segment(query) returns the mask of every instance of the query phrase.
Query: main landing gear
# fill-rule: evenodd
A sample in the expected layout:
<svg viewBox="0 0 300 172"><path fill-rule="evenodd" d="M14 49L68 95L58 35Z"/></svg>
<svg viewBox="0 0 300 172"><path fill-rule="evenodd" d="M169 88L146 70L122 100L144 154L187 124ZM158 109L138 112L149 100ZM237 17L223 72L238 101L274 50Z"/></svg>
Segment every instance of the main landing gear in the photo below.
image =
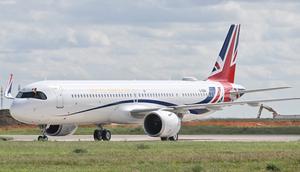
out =
<svg viewBox="0 0 300 172"><path fill-rule="evenodd" d="M174 135L176 136L168 137L161 137L161 141L169 141L167 140L172 141L177 141L178 139L178 134Z"/></svg>
<svg viewBox="0 0 300 172"><path fill-rule="evenodd" d="M46 129L47 125L39 125L39 127L42 133L42 135L38 136L38 141L48 141L48 138L45 133L46 133Z"/></svg>
<svg viewBox="0 0 300 172"><path fill-rule="evenodd" d="M94 132L94 140L97 141L102 141L100 140L109 141L111 138L111 134L110 130L104 129L103 129L102 125L98 125L99 129L96 129Z"/></svg>

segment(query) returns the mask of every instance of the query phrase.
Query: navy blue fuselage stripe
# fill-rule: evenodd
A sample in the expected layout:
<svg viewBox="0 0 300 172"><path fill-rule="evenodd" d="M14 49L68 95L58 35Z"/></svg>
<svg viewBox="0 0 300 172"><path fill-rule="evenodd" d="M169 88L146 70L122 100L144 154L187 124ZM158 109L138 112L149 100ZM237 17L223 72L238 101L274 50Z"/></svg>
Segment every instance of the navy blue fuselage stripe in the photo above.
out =
<svg viewBox="0 0 300 172"><path fill-rule="evenodd" d="M178 105L171 103L162 101L147 99L138 99L138 102L143 103L150 103L157 104L165 106L176 106Z"/></svg>
<svg viewBox="0 0 300 172"><path fill-rule="evenodd" d="M117 105L122 104L130 103L134 103L134 100L124 100L126 101L121 101L117 102L104 105L89 109L76 112L75 112L67 115L73 115L86 112L94 110L108 107ZM161 105L166 106L176 106L176 104L166 102L162 101L146 99L138 99L138 102L141 103L149 103Z"/></svg>
<svg viewBox="0 0 300 172"><path fill-rule="evenodd" d="M209 103L213 98L215 94L215 90L216 91L215 87L209 87L209 91L208 96L207 98L200 102L194 104L202 104Z"/></svg>
<svg viewBox="0 0 300 172"><path fill-rule="evenodd" d="M221 50L219 54L219 56L220 56L222 60L224 60L226 51L229 43L230 41L231 36L234 29L235 25L231 25L231 26L225 40Z"/></svg>
<svg viewBox="0 0 300 172"><path fill-rule="evenodd" d="M108 104L101 106L96 107L89 109L76 112L68 114L67 116L69 116L73 115L90 111L94 110L108 107L123 104L130 103L134 103L134 100L123 100L125 101L120 101ZM137 99L137 103L149 103L156 104L164 106L178 106L175 104L163 101L147 99ZM209 87L209 93L206 99L202 101L197 103L192 103L195 104L200 104L209 103L213 98L215 94L215 87Z"/></svg>
<svg viewBox="0 0 300 172"><path fill-rule="evenodd" d="M105 108L111 106L119 105L120 104L131 103L135 102L132 100L124 100L126 101L121 101L113 103L108 104L101 106L100 106L93 108L89 109L76 112L69 114L70 115L74 115L80 113L82 113L98 109Z"/></svg>

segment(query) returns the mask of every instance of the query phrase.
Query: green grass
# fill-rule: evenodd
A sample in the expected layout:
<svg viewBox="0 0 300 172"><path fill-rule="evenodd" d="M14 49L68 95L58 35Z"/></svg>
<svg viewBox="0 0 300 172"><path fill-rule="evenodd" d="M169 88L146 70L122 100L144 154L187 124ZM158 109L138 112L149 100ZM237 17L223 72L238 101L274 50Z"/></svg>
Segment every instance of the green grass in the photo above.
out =
<svg viewBox="0 0 300 172"><path fill-rule="evenodd" d="M255 142L251 143L237 142L3 142L0 141L0 171L73 171L139 171L196 171L243 171L300 171L300 142L277 142L273 143L265 142Z"/></svg>
<svg viewBox="0 0 300 172"><path fill-rule="evenodd" d="M235 127L215 126L182 126L180 133L181 134L196 134L194 135L201 134L300 134L300 126L275 127ZM28 135L32 134L36 135L40 134L40 130L36 127L37 128L15 128L7 130L0 130L0 135ZM118 127L114 127L112 128L108 127L108 129L110 129L113 134L144 134L143 128L141 127L136 127L132 128L124 126L120 126ZM91 135L96 128L97 127L79 127L75 134L80 135Z"/></svg>
<svg viewBox="0 0 300 172"><path fill-rule="evenodd" d="M235 127L215 126L192 126L194 127L187 126L183 126L180 132L180 134L297 134L295 135L300 134L300 126L274 127Z"/></svg>
<svg viewBox="0 0 300 172"><path fill-rule="evenodd" d="M25 127L23 128L11 128L7 130L5 128L5 130L0 128L0 135L37 135L41 133L39 128L38 127L34 128L29 128Z"/></svg>

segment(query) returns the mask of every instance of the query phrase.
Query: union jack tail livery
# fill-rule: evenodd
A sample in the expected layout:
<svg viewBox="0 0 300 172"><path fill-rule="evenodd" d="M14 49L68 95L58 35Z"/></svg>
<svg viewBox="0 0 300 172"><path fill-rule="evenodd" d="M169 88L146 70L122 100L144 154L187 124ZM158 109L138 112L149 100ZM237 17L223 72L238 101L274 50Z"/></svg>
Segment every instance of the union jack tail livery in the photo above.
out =
<svg viewBox="0 0 300 172"><path fill-rule="evenodd" d="M238 49L239 38L240 28L240 24L236 25L232 24L234 25L231 25L218 57L216 62L210 75L208 78L210 80L220 81L234 83L235 70L236 66L236 60Z"/></svg>

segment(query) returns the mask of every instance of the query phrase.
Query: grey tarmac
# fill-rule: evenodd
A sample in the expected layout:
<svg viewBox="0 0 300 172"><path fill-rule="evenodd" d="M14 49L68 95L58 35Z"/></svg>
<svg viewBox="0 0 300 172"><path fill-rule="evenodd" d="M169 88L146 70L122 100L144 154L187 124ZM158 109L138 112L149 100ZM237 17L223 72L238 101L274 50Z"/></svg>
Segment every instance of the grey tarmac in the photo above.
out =
<svg viewBox="0 0 300 172"><path fill-rule="evenodd" d="M179 141L221 141L219 142L227 141L248 142L279 142L296 141L300 141L300 135L179 135ZM157 137L150 137L146 135L112 135L111 141L158 141L161 139ZM71 135L67 136L49 136L49 141L94 141L93 136L91 135ZM12 138L12 141L36 141L38 137L38 135L0 135L0 137L8 137Z"/></svg>

